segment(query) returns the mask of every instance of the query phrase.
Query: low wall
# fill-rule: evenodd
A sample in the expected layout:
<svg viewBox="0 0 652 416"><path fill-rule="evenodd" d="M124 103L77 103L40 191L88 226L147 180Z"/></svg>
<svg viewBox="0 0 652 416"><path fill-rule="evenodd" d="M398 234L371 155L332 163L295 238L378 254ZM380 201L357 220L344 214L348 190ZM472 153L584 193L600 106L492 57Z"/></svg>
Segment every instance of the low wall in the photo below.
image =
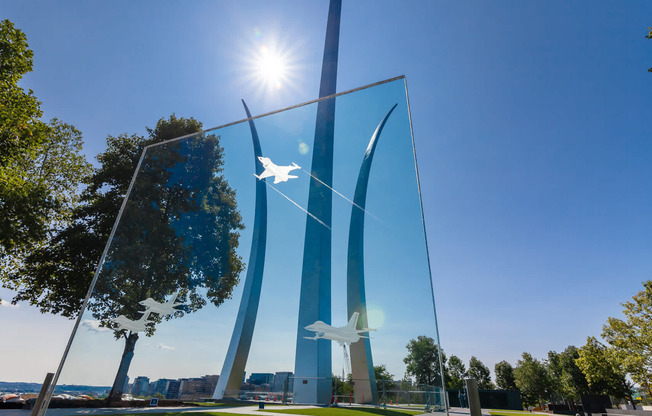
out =
<svg viewBox="0 0 652 416"><path fill-rule="evenodd" d="M519 391L495 390L479 390L479 395L481 407L487 409L523 410L523 408L520 393ZM447 389L449 404L452 407L460 407L459 390L455 389Z"/></svg>

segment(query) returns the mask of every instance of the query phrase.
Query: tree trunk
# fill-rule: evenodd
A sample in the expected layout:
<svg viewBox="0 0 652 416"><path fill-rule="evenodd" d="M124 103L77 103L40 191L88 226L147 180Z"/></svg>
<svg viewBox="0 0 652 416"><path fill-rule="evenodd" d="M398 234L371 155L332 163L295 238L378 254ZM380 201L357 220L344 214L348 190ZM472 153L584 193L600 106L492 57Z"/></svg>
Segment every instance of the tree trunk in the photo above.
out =
<svg viewBox="0 0 652 416"><path fill-rule="evenodd" d="M134 353L135 344L138 339L138 333L130 333L130 335L126 338L124 350L116 377L109 395L109 403L120 401L122 396L127 379L128 372Z"/></svg>
<svg viewBox="0 0 652 416"><path fill-rule="evenodd" d="M623 383L627 392L629 396L628 398L632 404L633 410L637 410L634 400L634 396L632 393L632 391L627 384L625 380L623 380Z"/></svg>

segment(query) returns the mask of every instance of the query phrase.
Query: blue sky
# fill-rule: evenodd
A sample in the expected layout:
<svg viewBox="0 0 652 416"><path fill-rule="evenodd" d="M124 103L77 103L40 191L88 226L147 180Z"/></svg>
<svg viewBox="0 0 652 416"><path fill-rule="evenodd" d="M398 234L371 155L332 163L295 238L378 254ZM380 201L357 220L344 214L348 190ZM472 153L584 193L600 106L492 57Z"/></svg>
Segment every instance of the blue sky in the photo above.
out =
<svg viewBox="0 0 652 416"><path fill-rule="evenodd" d="M407 79L442 344L445 351L467 361L473 354L490 366L504 359L514 364L524 350L542 359L548 351L583 344L587 335L598 335L607 317L619 315L621 306L651 275L652 222L650 101L652 42L644 38L652 12L652 4L646 1L541 2L473 1L396 2L343 0L338 92L403 74ZM316 98L327 11L327 1L241 2L54 2L4 0L0 5L0 16L11 20L26 33L35 55L34 71L21 82L42 101L46 118L57 117L78 127L84 134L86 155L90 158L103 150L106 134L140 133L168 114L197 118L208 128L244 118L239 99L246 99L254 115ZM40 314L26 305L0 308L0 324L32 329L0 343L0 355L18 358L0 373L0 381L41 381L45 373L56 368L73 322ZM262 45L285 52L291 69L279 88L265 89L251 67Z"/></svg>

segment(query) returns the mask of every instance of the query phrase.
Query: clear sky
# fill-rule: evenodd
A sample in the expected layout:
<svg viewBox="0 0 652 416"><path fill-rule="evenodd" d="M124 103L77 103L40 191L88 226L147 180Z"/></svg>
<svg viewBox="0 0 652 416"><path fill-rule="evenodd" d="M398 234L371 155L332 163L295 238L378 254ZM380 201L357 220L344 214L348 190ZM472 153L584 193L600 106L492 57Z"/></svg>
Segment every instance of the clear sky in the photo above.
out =
<svg viewBox="0 0 652 416"><path fill-rule="evenodd" d="M474 354L490 367L504 359L514 364L524 350L542 359L548 351L583 344L588 335L598 336L607 317L620 315L621 305L651 277L652 263L652 170L648 161L652 155L651 91L652 41L644 39L652 14L650 1L535 2L425 1L406 2L343 0L338 92L404 74L407 78L442 345L447 354L456 354L466 361ZM83 131L88 159L103 151L107 134L140 133L171 113L200 120L208 128L244 118L239 99L245 98L255 115L317 97L328 1L240 2L215 1L65 2L2 0L0 18L8 18L26 33L35 55L34 71L26 76L21 86L35 90L47 118L58 117ZM0 356L7 357L0 372L1 381L42 381L46 372L55 370L73 325L71 320L42 315L23 303L17 307L0 306L0 326L14 330L0 342ZM254 68L263 47L284 54L288 67L286 78L269 89Z"/></svg>

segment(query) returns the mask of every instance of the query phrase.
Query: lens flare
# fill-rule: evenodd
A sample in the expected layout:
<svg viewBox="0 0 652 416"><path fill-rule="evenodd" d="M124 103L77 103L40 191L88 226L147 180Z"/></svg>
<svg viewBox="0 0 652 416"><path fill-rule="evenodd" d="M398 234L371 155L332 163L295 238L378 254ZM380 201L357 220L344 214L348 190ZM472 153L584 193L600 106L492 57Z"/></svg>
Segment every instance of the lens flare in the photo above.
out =
<svg viewBox="0 0 652 416"><path fill-rule="evenodd" d="M367 311L368 323L369 327L372 328L377 329L382 327L384 323L385 319L385 313L381 309L374 307L369 307Z"/></svg>
<svg viewBox="0 0 652 416"><path fill-rule="evenodd" d="M298 150L301 155L305 155L309 153L309 146L304 142L300 142L299 145Z"/></svg>

